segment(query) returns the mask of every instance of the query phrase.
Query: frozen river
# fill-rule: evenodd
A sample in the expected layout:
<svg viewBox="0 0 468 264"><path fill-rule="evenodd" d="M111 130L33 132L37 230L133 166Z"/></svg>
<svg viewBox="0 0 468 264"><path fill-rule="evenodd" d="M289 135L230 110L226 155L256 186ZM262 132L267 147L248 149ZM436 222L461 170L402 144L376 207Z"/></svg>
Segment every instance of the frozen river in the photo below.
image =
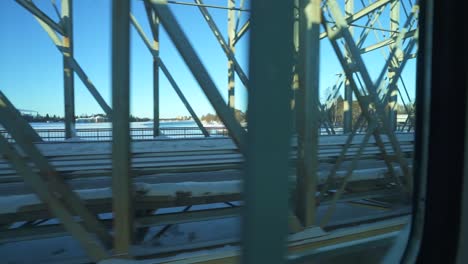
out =
<svg viewBox="0 0 468 264"><path fill-rule="evenodd" d="M161 128L168 127L197 127L195 122L191 120L187 121L173 121L161 122L160 125ZM111 122L104 122L102 123L76 123L76 129L90 129L109 128L113 127ZM42 123L30 123L33 128L38 129L65 129L64 122L56 122L46 123L40 122ZM146 122L134 122L130 123L132 128L153 128L153 121L148 121Z"/></svg>
<svg viewBox="0 0 468 264"><path fill-rule="evenodd" d="M184 138L203 137L203 134L194 121L190 120L186 121L168 121L160 123L160 127L161 137L166 138ZM77 136L70 140L81 140L102 141L111 140L112 136L112 122L103 122L101 123L76 123L76 134ZM31 125L45 141L63 141L65 138L65 126L63 122L37 123L31 123ZM130 132L132 139L140 140L145 139L153 139L153 124L152 120L147 122L133 122L129 124L131 128ZM211 136L226 136L227 132L223 125L216 123L203 125L207 129ZM0 132L9 139L10 136L0 127Z"/></svg>

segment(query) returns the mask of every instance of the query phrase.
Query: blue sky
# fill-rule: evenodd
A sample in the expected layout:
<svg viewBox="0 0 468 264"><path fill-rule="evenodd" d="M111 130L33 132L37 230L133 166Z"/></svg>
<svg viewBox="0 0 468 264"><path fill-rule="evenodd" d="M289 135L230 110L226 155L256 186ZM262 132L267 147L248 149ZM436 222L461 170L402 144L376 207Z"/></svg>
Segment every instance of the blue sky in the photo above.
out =
<svg viewBox="0 0 468 264"><path fill-rule="evenodd" d="M0 44L0 88L18 108L63 116L63 90L62 57L49 38L31 14L12 0L5 0L0 2L0 30L2 37ZM110 68L111 64L110 47L111 32L110 17L111 13L110 0L74 0L74 37L75 57L108 104L111 105ZM171 5L171 8L224 98L227 98L227 59L212 33L196 7ZM131 114L141 117L152 117L152 57L134 29L131 27ZM161 56L198 116L214 111L170 40L162 29L160 38ZM341 68L327 40L323 40L321 44L320 84L322 96L327 87L334 84L336 77ZM180 115L190 115L160 71L161 99L160 104L161 117L172 117ZM76 75L75 78L76 115L103 112ZM375 78L382 68L384 60L380 50L363 55L371 75ZM132 12L150 37L150 32L142 1L134 0L132 4ZM248 34L236 45L236 57L247 73ZM414 94L415 60L411 60L402 75L410 92ZM210 9L210 13L225 36L227 27L227 10ZM245 111L248 93L236 77L236 107ZM49 1L39 1L34 2L55 21L57 17ZM227 5L225 0L208 0L204 3L219 5ZM383 16L381 27L387 27L388 17ZM376 43L376 36L370 36L367 43ZM249 13L243 13L240 25L247 19ZM356 11L361 7L356 2Z"/></svg>

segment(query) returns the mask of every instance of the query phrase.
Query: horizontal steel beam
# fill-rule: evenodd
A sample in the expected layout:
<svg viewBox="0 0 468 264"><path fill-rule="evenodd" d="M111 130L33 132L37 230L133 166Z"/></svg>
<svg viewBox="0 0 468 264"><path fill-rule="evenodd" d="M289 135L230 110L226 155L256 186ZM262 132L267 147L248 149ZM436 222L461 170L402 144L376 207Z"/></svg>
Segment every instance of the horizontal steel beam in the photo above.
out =
<svg viewBox="0 0 468 264"><path fill-rule="evenodd" d="M348 25L358 20L371 13L385 5L395 0L379 0L367 6L350 16L346 18L346 22ZM320 39L327 37L327 33L326 31L320 34Z"/></svg>
<svg viewBox="0 0 468 264"><path fill-rule="evenodd" d="M310 258L306 257L310 254L317 256L326 256L325 252L335 255L338 253L347 251L349 249L356 249L356 245L361 245L365 241L376 239L376 241L383 239L386 241L391 237L395 238L401 229L405 227L409 220L408 216L401 217L365 225L331 231L324 235L318 230L309 229L304 232L304 236L290 235L287 241L288 253L288 261L292 263L310 263ZM183 263L188 262L201 264L222 263L240 263L241 257L241 253L236 247L235 249L209 254L204 254L200 256L186 255L181 255L167 262L169 264ZM232 244L240 243L239 241L229 243ZM370 245L368 244L364 248L368 249ZM337 253L332 251L337 249Z"/></svg>
<svg viewBox="0 0 468 264"><path fill-rule="evenodd" d="M199 3L192 3L179 1L171 0L165 0L170 4L177 4L181 5L194 6L210 8L219 9L230 10L234 10L246 12L251 11L248 9L232 7L228 7L216 5L203 4ZM152 0L153 3L157 3L162 1Z"/></svg>
<svg viewBox="0 0 468 264"><path fill-rule="evenodd" d="M190 211L178 213L160 214L141 217L136 220L137 227L144 227L161 225L172 224L176 224L190 222L195 222L211 220L216 219L233 217L240 216L241 207L228 207L230 208L212 209L204 210Z"/></svg>
<svg viewBox="0 0 468 264"><path fill-rule="evenodd" d="M388 39L387 39L371 45L364 48L360 49L361 54L362 54L373 51L374 50L396 43L397 39L396 37ZM417 29L407 32L403 37L403 39L414 37L416 32L417 32Z"/></svg>

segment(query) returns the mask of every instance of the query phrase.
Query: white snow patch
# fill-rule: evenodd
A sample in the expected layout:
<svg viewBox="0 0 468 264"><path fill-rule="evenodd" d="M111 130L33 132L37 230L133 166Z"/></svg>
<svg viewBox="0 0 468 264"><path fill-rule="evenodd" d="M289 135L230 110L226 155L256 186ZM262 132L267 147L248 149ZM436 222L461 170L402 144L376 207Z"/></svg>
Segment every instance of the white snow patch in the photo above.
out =
<svg viewBox="0 0 468 264"><path fill-rule="evenodd" d="M16 195L6 196L0 197L0 213L12 213L17 212L19 208L25 206L30 205L37 204L39 200L37 196L34 194L26 194L22 195Z"/></svg>
<svg viewBox="0 0 468 264"><path fill-rule="evenodd" d="M223 195L240 193L241 187L241 181L237 180L232 181L212 182L193 182L171 183L152 184L144 183L134 183L134 190L138 195L149 196L160 196L177 197L178 194L183 193L193 197L216 195ZM21 195L0 196L0 214L17 212L22 207L40 204L41 202L35 194L19 194ZM97 199L112 198L112 191L110 187L104 188L78 190L74 191L83 199Z"/></svg>
<svg viewBox="0 0 468 264"><path fill-rule="evenodd" d="M241 181L237 180L231 180L233 181L209 182L191 182L169 183L153 184L143 183L139 183L135 184L135 189L137 192L141 192L148 196L175 196L179 193L187 193L192 194L189 196L196 197L217 194L215 195L233 194L240 193L241 189Z"/></svg>

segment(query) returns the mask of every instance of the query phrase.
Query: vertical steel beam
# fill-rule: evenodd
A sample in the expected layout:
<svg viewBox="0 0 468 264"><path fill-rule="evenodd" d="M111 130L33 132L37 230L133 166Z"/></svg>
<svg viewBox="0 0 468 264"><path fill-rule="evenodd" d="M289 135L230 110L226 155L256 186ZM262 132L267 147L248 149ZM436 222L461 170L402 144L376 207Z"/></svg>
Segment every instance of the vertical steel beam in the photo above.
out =
<svg viewBox="0 0 468 264"><path fill-rule="evenodd" d="M201 13L211 30L221 46L229 61L231 62L232 70L236 72L240 80L248 90L248 80L247 76L242 69L242 68L235 57L234 53L231 49L230 46L234 46L236 42L232 41L230 45L226 42L221 32L214 21L208 10L204 5L203 0L194 0L198 7ZM235 10L230 10L233 12Z"/></svg>
<svg viewBox="0 0 468 264"><path fill-rule="evenodd" d="M114 222L114 253L120 257L129 257L133 233L133 218L131 170L130 157L129 113L130 59L130 21L129 17L130 9L130 0L123 0L112 2L112 105L114 110L112 118L112 131L113 135L112 150L112 186L113 200Z"/></svg>
<svg viewBox="0 0 468 264"><path fill-rule="evenodd" d="M2 135L0 135L0 153L6 156L14 169L23 177L25 182L34 192L43 203L46 204L53 215L58 218L68 232L78 241L93 262L98 262L108 257L107 250L95 238L83 225L75 220L72 213L73 209L66 205L62 194L53 189L53 183L44 181L40 175L36 174L22 157L21 157L16 148L12 147ZM69 193L73 194L73 192L69 189Z"/></svg>
<svg viewBox="0 0 468 264"><path fill-rule="evenodd" d="M288 153L290 149L290 128L291 124L290 99L291 89L286 89L291 86L292 48L293 1L278 1L273 4L268 0L257 0L250 3L252 7L249 68L250 72L250 87L256 87L249 92L248 131L247 175L244 181L245 206L243 215L242 236L243 248L242 263L267 263L271 264L284 263L285 259L288 218Z"/></svg>
<svg viewBox="0 0 468 264"><path fill-rule="evenodd" d="M299 118L297 110L300 106L301 101L297 99L298 94L299 84L299 72L298 68L299 46L299 0L294 0L293 11L293 45L294 49L293 50L293 66L291 70L291 76L292 74L291 81L292 81L291 86L292 89L290 105L293 117L292 121L292 125L293 133L297 133L297 123Z"/></svg>
<svg viewBox="0 0 468 264"><path fill-rule="evenodd" d="M76 60L72 57L69 57L69 65L81 80L86 87L110 119L112 115L112 110L106 102L102 97L99 92ZM62 45L63 47L63 41L59 39L59 38L53 28L49 26L49 25L39 18L35 17L39 24L44 29L51 39L55 45L58 50L63 54Z"/></svg>
<svg viewBox="0 0 468 264"><path fill-rule="evenodd" d="M228 105L231 109L235 109L235 82L234 67L232 59L228 57ZM227 10L228 16L228 21L227 25L228 37L228 47L231 53L234 54L235 50L233 41L235 36L235 10L231 9ZM228 8L232 8L235 7L235 0L228 0Z"/></svg>
<svg viewBox="0 0 468 264"><path fill-rule="evenodd" d="M353 99L353 94L349 81L348 77L346 77L345 82L344 90L343 113L343 129L344 133L350 133L352 130L353 106L352 97ZM345 0L345 18L347 19L353 16L354 10L354 0ZM346 55L346 59L347 63L352 63L352 59L349 53L347 51ZM352 36L353 32L352 27L349 30Z"/></svg>
<svg viewBox="0 0 468 264"><path fill-rule="evenodd" d="M319 40L321 17L320 4L320 0L299 0L299 81L299 87L297 95L298 105L297 111L298 119L297 125L298 143L297 182L297 205L296 212L298 217L304 226L310 226L314 224L315 216L315 194L317 189L316 185L318 164L318 141L320 121L319 116L319 50L320 38Z"/></svg>
<svg viewBox="0 0 468 264"><path fill-rule="evenodd" d="M138 22L134 16L130 14L131 23L135 28L145 44L153 56L153 58L158 59L158 65L170 83L176 93L177 94L197 125L205 137L210 137L209 133L203 125L188 101L177 84L175 80L172 76L162 60L159 56L158 52L154 50L149 40Z"/></svg>
<svg viewBox="0 0 468 264"><path fill-rule="evenodd" d="M159 52L160 48L159 35L159 19L151 8L150 4L146 1L144 1L145 8L148 19L150 26L153 38L153 43L152 48L153 52L153 136L155 137L160 135L160 115L159 82Z"/></svg>
<svg viewBox="0 0 468 264"><path fill-rule="evenodd" d="M212 105L218 115L227 128L235 143L242 152L246 151L247 147L245 143L246 132L235 118L234 113L225 103L210 75L199 58L179 24L167 5L152 2L152 6L156 13L159 17L161 22L180 54Z"/></svg>
<svg viewBox="0 0 468 264"><path fill-rule="evenodd" d="M388 106L389 123L390 129L395 130L397 121L396 118L397 112L396 110L398 98L398 90L397 81L395 81L394 84L389 87L389 98L387 108ZM392 32L390 37L395 38L398 36L398 32L400 28L400 1L393 1L390 6L390 29ZM402 55L401 54L402 52L399 46L402 43L394 43L390 45L391 50L396 49L396 59L391 62L387 75L390 82L394 79L398 68L401 60Z"/></svg>
<svg viewBox="0 0 468 264"><path fill-rule="evenodd" d="M74 72L70 64L70 59L74 56L73 51L73 0L62 0L61 7L61 19L65 34L62 40L63 46L62 44L63 52L62 50L63 57L64 79L64 90L65 134L65 138L70 138L75 136L75 110L74 87Z"/></svg>

